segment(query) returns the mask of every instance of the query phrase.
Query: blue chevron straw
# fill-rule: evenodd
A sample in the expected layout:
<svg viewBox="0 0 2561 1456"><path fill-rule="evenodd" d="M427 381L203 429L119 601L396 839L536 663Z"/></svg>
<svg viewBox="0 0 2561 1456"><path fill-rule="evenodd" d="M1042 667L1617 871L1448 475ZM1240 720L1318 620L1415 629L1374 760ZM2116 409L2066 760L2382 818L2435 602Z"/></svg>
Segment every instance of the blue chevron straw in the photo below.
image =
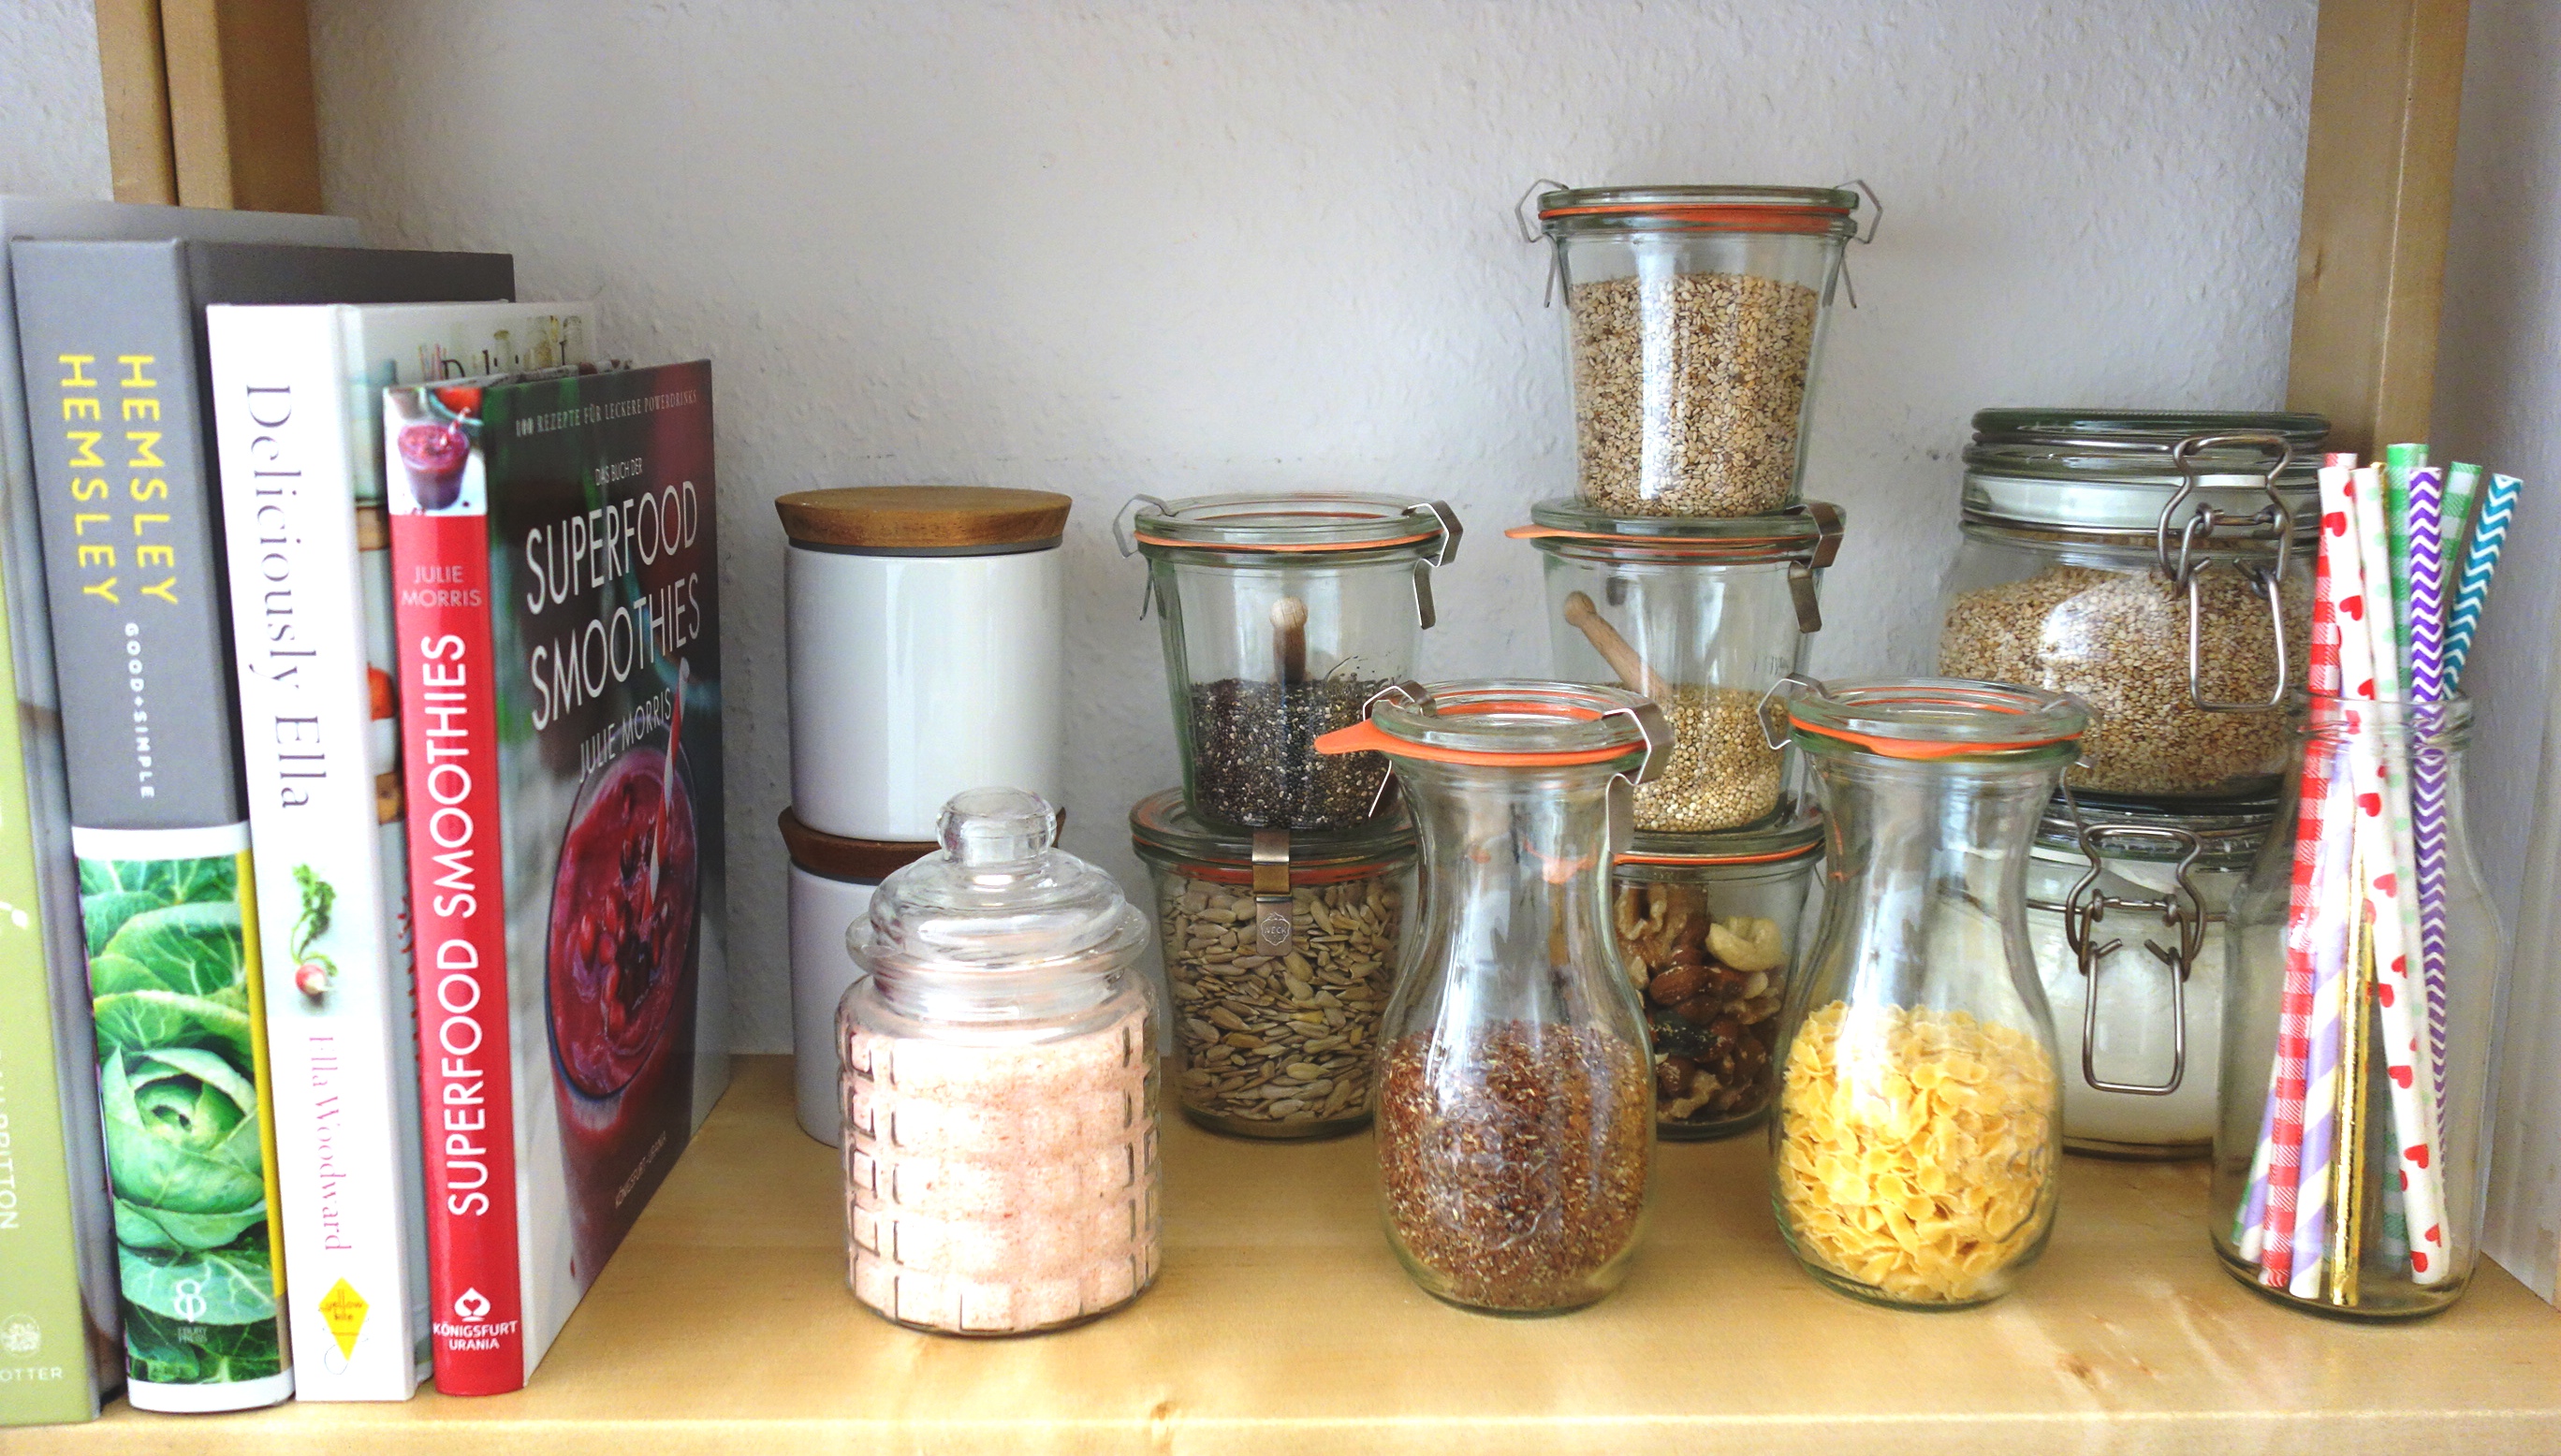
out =
<svg viewBox="0 0 2561 1456"><path fill-rule="evenodd" d="M2449 695L2461 693L2463 676L2521 489L2520 479L2493 473L2464 560L2461 583L2445 650L2445 677Z"/></svg>

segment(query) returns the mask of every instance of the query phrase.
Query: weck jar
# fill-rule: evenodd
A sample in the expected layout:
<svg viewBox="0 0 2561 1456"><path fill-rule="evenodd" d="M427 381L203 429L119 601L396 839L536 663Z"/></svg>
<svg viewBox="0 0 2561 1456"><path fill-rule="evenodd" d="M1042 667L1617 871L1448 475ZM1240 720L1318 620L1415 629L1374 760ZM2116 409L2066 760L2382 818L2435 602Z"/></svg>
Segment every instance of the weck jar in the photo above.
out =
<svg viewBox="0 0 2561 1456"><path fill-rule="evenodd" d="M2044 805L2075 756L2088 714L2069 696L1947 678L1821 684L1799 679L1782 687L1788 728L1807 757L1827 821L1823 914L1791 992L1780 1037L1780 1087L1771 1126L1774 1206L1782 1232L1804 1267L1827 1287L1901 1309L1956 1309L1998 1299L2043 1249L2056 1209L2061 1107L2054 1036L2024 921L2029 849Z"/></svg>
<svg viewBox="0 0 2561 1456"><path fill-rule="evenodd" d="M1158 1075L1153 986L1142 965L1148 922L1102 870L1053 847L1057 812L1038 796L1015 789L974 789L952 797L942 813L939 851L884 879L846 942L861 972L840 1007L850 1288L860 1302L899 1324L943 1334L1008 1335L1057 1328L1112 1311L1149 1287L1160 1265Z"/></svg>
<svg viewBox="0 0 2561 1456"><path fill-rule="evenodd" d="M1631 516L1760 516L1780 511L1797 497L1815 366L1846 243L1856 233L1857 192L1824 188L1679 185L1563 189L1538 196L1537 216L1554 251L1554 279L1564 293L1581 498L1599 512Z"/></svg>
<svg viewBox="0 0 2561 1456"><path fill-rule="evenodd" d="M1614 933L1630 984L1642 996L1649 1025L1658 1136L1681 1140L1721 1139L1759 1127L1776 1083L1775 1046L1803 910L1822 847L1821 816L1808 810L1757 829L1714 835L1637 834L1614 867Z"/></svg>
<svg viewBox="0 0 2561 1456"><path fill-rule="evenodd" d="M2215 1125L2230 905L2268 834L2276 806L2273 799L2165 806L2080 795L2049 804L2030 855L2027 924L2055 1028L2063 1079L2065 1151L2136 1161L2199 1158L2209 1153Z"/></svg>
<svg viewBox="0 0 2561 1456"><path fill-rule="evenodd" d="M1642 1226L1655 1135L1644 1017L1613 943L1610 871L1627 783L1644 778L1667 744L1668 731L1655 705L1621 690L1549 682L1488 681L1398 686L1378 697L1366 722L1324 736L1323 752L1383 752L1394 766L1421 840L1420 896L1380 1035L1375 1130L1389 1243L1422 1289L1459 1307L1510 1315L1552 1314L1593 1304L1622 1283Z"/></svg>
<svg viewBox="0 0 2561 1456"><path fill-rule="evenodd" d="M1387 769L1376 753L1331 758L1313 750L1316 736L1360 721L1371 696L1414 673L1420 632L1435 625L1430 572L1453 560L1462 529L1446 503L1338 491L1206 496L1172 501L1136 496L1113 525L1122 552L1144 554L1149 572L1146 598L1158 614L1186 800L1207 821L1248 829L1342 830L1372 817Z"/></svg>
<svg viewBox="0 0 2561 1456"><path fill-rule="evenodd" d="M1354 1131L1368 1123L1371 1064L1413 893L1415 837L1401 811L1332 836L1280 830L1241 832L1210 825L1190 812L1177 788L1143 798L1129 813L1134 851L1152 873L1178 1067L1176 1095L1187 1119L1216 1133L1259 1139L1315 1139Z"/></svg>
<svg viewBox="0 0 2561 1456"><path fill-rule="evenodd" d="M2502 931L2471 848L2464 774L2474 713L2470 702L2354 701L2314 693L2303 718L2305 760L2233 907L2209 1219L2212 1242L2229 1274L2294 1308L2362 1319L2413 1318L2445 1310L2464 1295L2478 1264L2490 1159L2488 1117L2504 949Z"/></svg>
<svg viewBox="0 0 2561 1456"><path fill-rule="evenodd" d="M2134 797L2218 799L2272 795L2294 749L2283 708L2305 680L2319 453L2327 422L2317 414L2007 408L1979 410L1964 458L1961 551L1948 581L1937 670L1950 676L2020 684L2079 696L2092 712L2081 762L2067 777L2075 791Z"/></svg>

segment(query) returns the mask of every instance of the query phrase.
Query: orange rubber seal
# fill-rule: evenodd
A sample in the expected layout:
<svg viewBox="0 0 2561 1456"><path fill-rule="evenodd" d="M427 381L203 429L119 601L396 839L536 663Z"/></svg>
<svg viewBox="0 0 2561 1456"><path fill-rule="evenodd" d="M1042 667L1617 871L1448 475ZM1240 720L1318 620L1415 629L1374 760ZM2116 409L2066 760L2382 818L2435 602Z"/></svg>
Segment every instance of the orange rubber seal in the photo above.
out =
<svg viewBox="0 0 2561 1456"><path fill-rule="evenodd" d="M1644 750L1642 740L1588 749L1552 751L1507 751L1468 749L1413 742L1389 734L1373 722L1366 721L1317 736L1313 745L1319 753L1336 754L1370 751L1434 761L1500 767L1578 766L1606 762ZM1459 712L1484 713L1520 708L1524 705L1484 704L1467 706ZM1602 714L1585 711L1575 715L1589 722Z"/></svg>
<svg viewBox="0 0 2561 1456"><path fill-rule="evenodd" d="M1583 216L1637 218L1673 223L1706 230L1782 234L1825 234L1851 216L1851 209L1780 204L1617 204L1541 209L1538 215L1542 221Z"/></svg>
<svg viewBox="0 0 2561 1456"><path fill-rule="evenodd" d="M1437 529L1397 538L1344 543L1300 543L1292 544L1206 542L1172 539L1140 533L1133 533L1133 540L1140 545L1171 549L1223 552L1310 553L1363 551L1417 544L1436 539L1445 534Z"/></svg>
<svg viewBox="0 0 2561 1456"><path fill-rule="evenodd" d="M1814 539L1800 536L1721 537L1714 538L1637 536L1612 533L1575 531L1539 525L1510 527L1503 533L1507 539L1530 541L1545 539L1560 539L1603 542L1690 551L1699 554L1721 554L1742 549L1801 545L1811 550Z"/></svg>
<svg viewBox="0 0 2561 1456"><path fill-rule="evenodd" d="M1816 735L1853 743L1890 758L1923 761L1974 756L2036 748L2076 740L2081 734L2062 734L2044 738L1999 742L1951 742L1904 739L1810 725L1791 713L1790 726Z"/></svg>
<svg viewBox="0 0 2561 1456"><path fill-rule="evenodd" d="M1819 841L1797 847L1756 855L1720 857L1646 855L1637 853L1618 855L1613 863L1626 865L1665 866L1711 866L1764 864L1808 857L1818 854L1822 847Z"/></svg>

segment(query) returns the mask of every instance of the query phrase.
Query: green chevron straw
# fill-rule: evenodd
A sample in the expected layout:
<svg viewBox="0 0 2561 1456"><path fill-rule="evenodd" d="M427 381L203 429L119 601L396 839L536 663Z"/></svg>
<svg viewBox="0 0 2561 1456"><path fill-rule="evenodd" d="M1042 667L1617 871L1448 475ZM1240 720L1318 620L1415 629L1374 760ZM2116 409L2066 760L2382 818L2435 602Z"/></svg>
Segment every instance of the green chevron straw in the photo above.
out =
<svg viewBox="0 0 2561 1456"><path fill-rule="evenodd" d="M2448 469L2442 512L2443 572L2440 594L2447 610L2449 629L2458 598L2472 513L2477 493L2481 472L2477 465L2455 461Z"/></svg>
<svg viewBox="0 0 2561 1456"><path fill-rule="evenodd" d="M2409 478L2412 471L2427 464L2428 447L2423 441L2387 445L2384 464L2387 541L2390 579L2395 585L2394 635L2397 673L2406 683L2410 658L2410 611L2409 568L2410 519Z"/></svg>

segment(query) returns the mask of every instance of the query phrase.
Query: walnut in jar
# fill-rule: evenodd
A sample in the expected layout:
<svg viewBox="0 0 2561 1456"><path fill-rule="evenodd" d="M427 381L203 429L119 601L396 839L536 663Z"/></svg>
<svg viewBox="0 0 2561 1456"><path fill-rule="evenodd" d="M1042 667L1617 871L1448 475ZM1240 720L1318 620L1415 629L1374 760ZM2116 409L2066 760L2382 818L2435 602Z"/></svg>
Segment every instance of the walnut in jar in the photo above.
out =
<svg viewBox="0 0 2561 1456"><path fill-rule="evenodd" d="M1767 1109L1774 1083L1772 1057L1788 963L1784 931L1775 919L1743 915L1716 918L1704 888L1685 884L1622 883L1616 890L1615 930L1628 974L1643 996L1651 1030L1658 1127L1668 1136L1709 1135L1743 1130Z"/></svg>

